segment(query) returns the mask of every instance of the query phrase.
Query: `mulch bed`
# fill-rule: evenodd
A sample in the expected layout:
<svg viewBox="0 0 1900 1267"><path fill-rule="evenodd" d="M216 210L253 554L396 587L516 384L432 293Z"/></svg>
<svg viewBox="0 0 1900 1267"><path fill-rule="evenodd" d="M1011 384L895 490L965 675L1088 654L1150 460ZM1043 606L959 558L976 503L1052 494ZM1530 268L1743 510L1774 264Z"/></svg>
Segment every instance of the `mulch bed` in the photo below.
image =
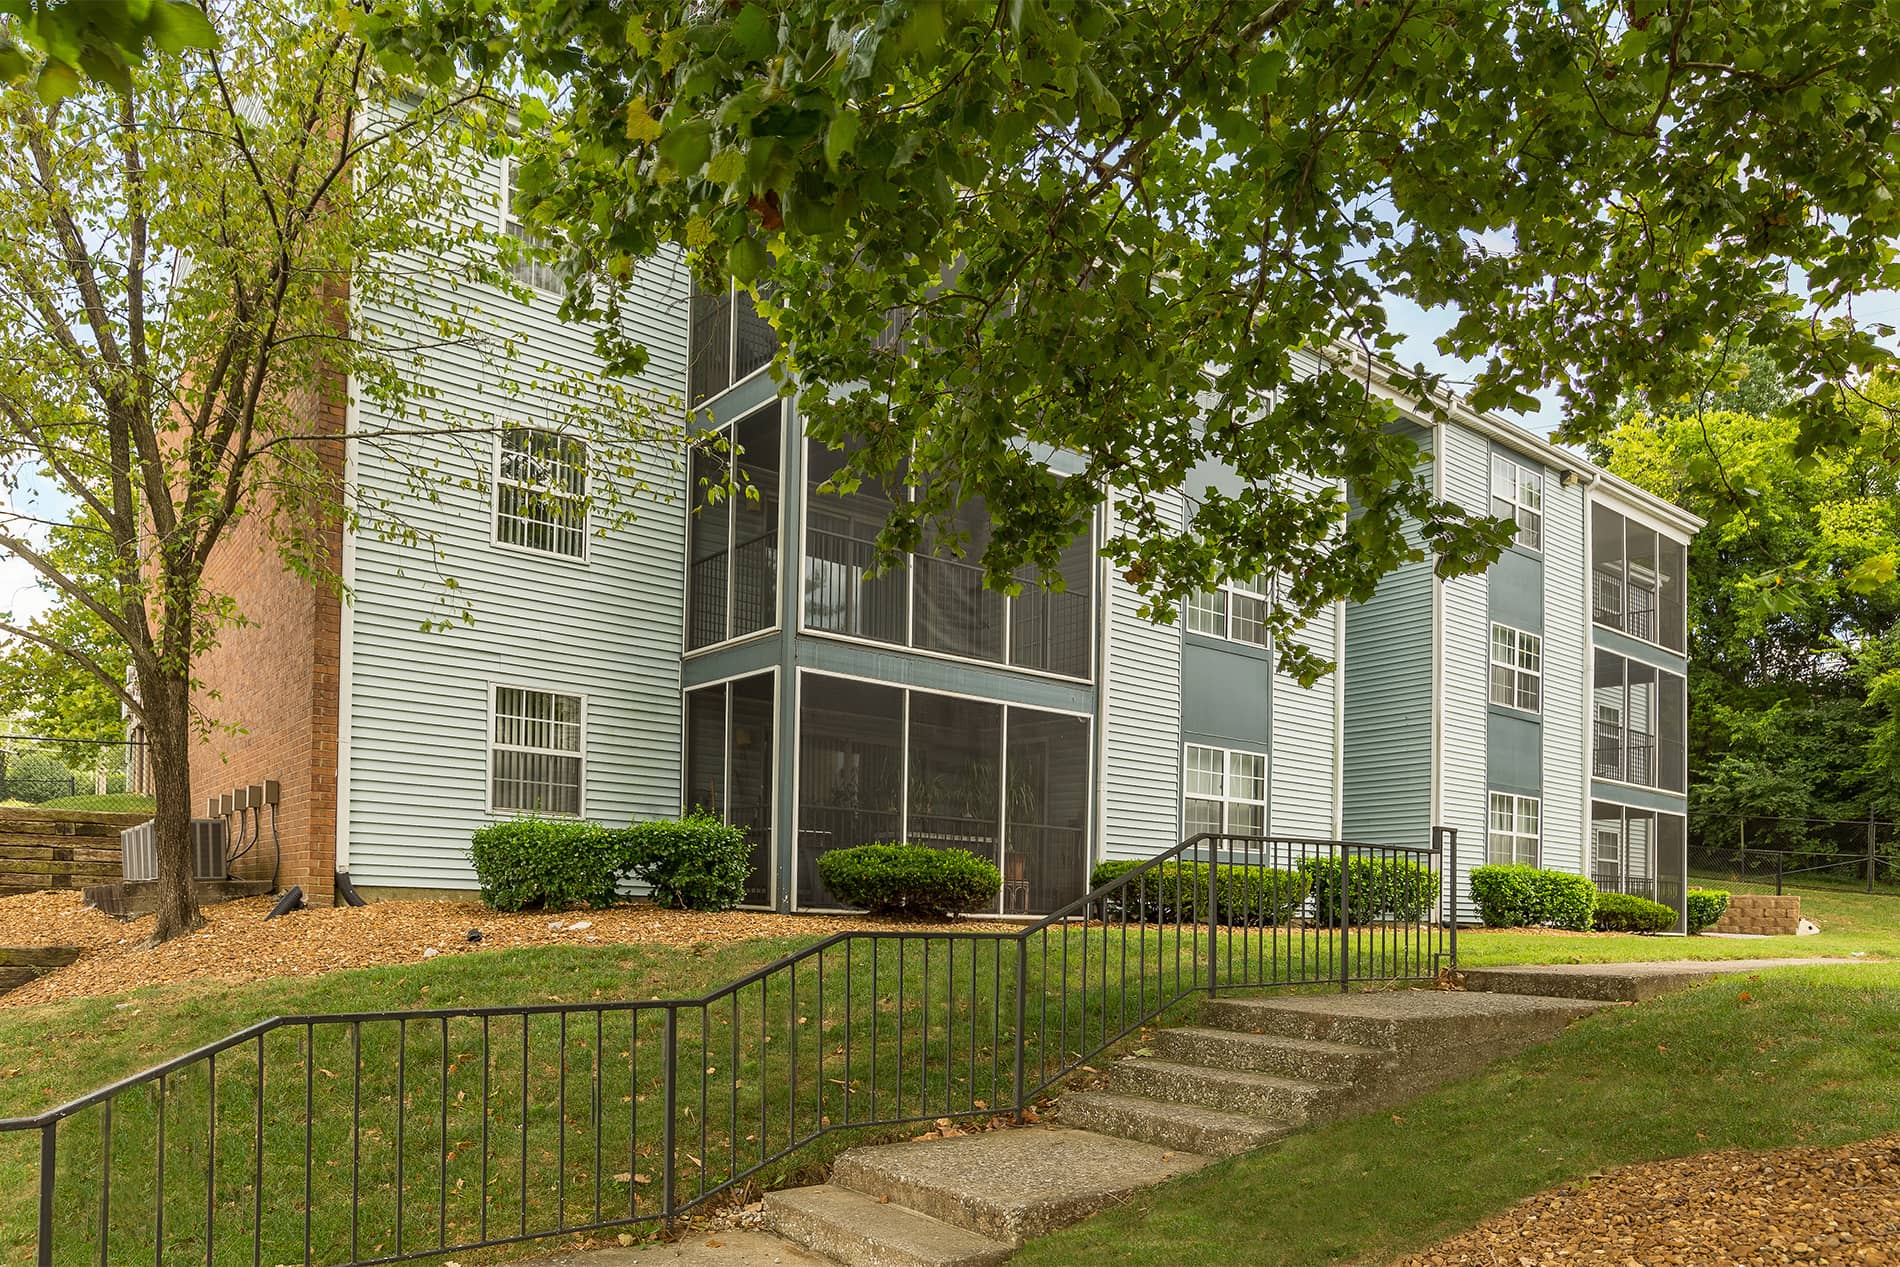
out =
<svg viewBox="0 0 1900 1267"><path fill-rule="evenodd" d="M47 892L0 899L0 946L74 945L84 952L76 962L0 996L0 1007L16 1007L112 993L149 985L190 979L234 983L415 962L437 955L532 946L653 944L683 947L787 936L820 936L854 928L920 930L924 925L849 917L791 916L757 912L694 913L638 904L598 911L497 913L472 903L451 901L380 901L361 908L327 907L297 911L266 924L273 897L245 899L205 907L206 928L150 950L140 948L152 928L152 916L120 922L83 906L76 892ZM483 932L479 945L466 940L471 927Z"/></svg>
<svg viewBox="0 0 1900 1267"><path fill-rule="evenodd" d="M1539 1195L1431 1249L1401 1260L1392 1267L1707 1267L1765 1267L1799 1263L1807 1267L1900 1267L1900 1135L1829 1149L1798 1147L1760 1153L1733 1150L1634 1166Z"/></svg>

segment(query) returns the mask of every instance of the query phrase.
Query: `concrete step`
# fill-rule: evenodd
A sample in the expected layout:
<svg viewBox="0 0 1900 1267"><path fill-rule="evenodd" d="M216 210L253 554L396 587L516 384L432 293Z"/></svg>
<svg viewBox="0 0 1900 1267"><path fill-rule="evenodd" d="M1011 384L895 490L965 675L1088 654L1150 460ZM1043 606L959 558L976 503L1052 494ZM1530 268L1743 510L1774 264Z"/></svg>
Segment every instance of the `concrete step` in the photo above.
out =
<svg viewBox="0 0 1900 1267"><path fill-rule="evenodd" d="M1192 1104L1297 1125L1326 1113L1348 1093L1347 1089L1241 1070L1209 1068L1144 1057L1126 1057L1109 1068L1109 1088L1112 1092L1143 1097L1174 1104Z"/></svg>
<svg viewBox="0 0 1900 1267"><path fill-rule="evenodd" d="M889 1198L890 1202L1011 1246L1079 1220L1147 1188L1204 1166L1209 1157L1087 1131L1055 1127L1035 1127L984 1132L941 1140L884 1145L848 1150L834 1162L831 1182L873 1199Z"/></svg>
<svg viewBox="0 0 1900 1267"><path fill-rule="evenodd" d="M1448 1048L1470 1044L1532 1043L1554 1035L1578 1017L1607 1004L1586 1000L1458 991L1422 990L1272 998L1218 997L1202 1004L1201 1018L1203 1026L1249 1033L1347 1044L1429 1057Z"/></svg>
<svg viewBox="0 0 1900 1267"><path fill-rule="evenodd" d="M1825 965L1865 961L1806 958L1688 961L1582 965L1514 966L1466 970L1461 974L1465 991L1603 1002L1643 1002L1718 975L1753 972L1783 967Z"/></svg>
<svg viewBox="0 0 1900 1267"><path fill-rule="evenodd" d="M1068 1092L1060 1100L1056 1111L1063 1124L1151 1144L1161 1148L1214 1156L1231 1156L1270 1144L1294 1130L1291 1124L1194 1105L1174 1103L1108 1092Z"/></svg>
<svg viewBox="0 0 1900 1267"><path fill-rule="evenodd" d="M1320 1040L1238 1032L1234 1030L1199 1026L1185 1026L1156 1031L1148 1045L1157 1057L1178 1063L1271 1074L1303 1081L1335 1085L1353 1085L1375 1076L1393 1057L1383 1049Z"/></svg>
<svg viewBox="0 0 1900 1267"><path fill-rule="evenodd" d="M784 1239L847 1267L987 1267L1005 1262L1013 1254L1013 1246L942 1221L893 1202L887 1202L832 1184L770 1192L764 1199L763 1213L768 1227Z"/></svg>

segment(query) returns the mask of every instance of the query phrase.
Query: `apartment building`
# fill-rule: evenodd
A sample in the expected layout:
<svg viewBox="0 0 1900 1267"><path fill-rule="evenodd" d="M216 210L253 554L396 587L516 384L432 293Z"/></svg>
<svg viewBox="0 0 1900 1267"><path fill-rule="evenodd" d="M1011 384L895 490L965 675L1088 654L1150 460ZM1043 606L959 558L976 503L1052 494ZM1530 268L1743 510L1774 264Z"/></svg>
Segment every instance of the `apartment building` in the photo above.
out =
<svg viewBox="0 0 1900 1267"><path fill-rule="evenodd" d="M771 382L772 333L741 296L696 294L677 260L647 265L637 330L652 354L638 391L682 402L725 442L644 455L637 517L602 533L587 500L603 479L584 443L560 433L562 398L501 397L491 385L545 360L596 373L591 334L555 320L554 278L529 269L538 302L476 296L516 336L513 359L451 347L430 359L427 385L441 400L510 419L471 459L487 477L451 479L406 512L413 534L337 533L352 602L282 597L298 585L239 553L222 580L291 614L234 633L204 664L208 708L225 723L193 764L195 795L277 778L285 794L284 878L323 898L340 871L365 895L473 890L468 835L494 818L535 812L617 823L703 805L746 827L755 851L748 900L787 911L830 907L814 862L828 849L897 838L989 856L1005 875L994 915L1045 913L1081 894L1094 861L1150 855L1199 830L1426 844L1434 822L1459 827L1463 870L1489 855L1590 872L1618 887L1661 884L1681 846L1682 550L1696 522L1524 431L1469 412L1411 427L1442 493L1519 518L1519 543L1484 576L1439 582L1423 564L1399 569L1367 604L1333 607L1301 633L1342 667L1310 688L1276 671L1261 615L1270 596L1243 583L1195 598L1172 626L1143 620L1138 595L1096 555L1107 521L1063 556L1064 592L987 590L973 562L925 554L874 576L872 541L900 487L821 492L841 455L806 438L796 405ZM338 445L338 459L366 495L401 499L406 473L372 446ZM332 403L354 432L382 421L347 383ZM470 619L437 620L444 574ZM979 501L959 515L979 550L989 521ZM507 226L503 172L491 172L499 222ZM1229 477L1199 472L1184 499Z"/></svg>

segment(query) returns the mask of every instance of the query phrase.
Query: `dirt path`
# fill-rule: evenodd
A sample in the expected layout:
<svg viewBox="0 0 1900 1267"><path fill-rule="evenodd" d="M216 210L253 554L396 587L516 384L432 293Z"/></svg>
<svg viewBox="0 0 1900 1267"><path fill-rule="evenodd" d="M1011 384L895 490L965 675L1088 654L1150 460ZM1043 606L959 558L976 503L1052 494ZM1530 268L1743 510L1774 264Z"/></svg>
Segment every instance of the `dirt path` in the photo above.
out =
<svg viewBox="0 0 1900 1267"><path fill-rule="evenodd" d="M471 903L448 901L386 901L360 908L332 907L298 911L266 924L272 897L248 899L207 907L207 928L152 950L138 949L151 927L151 917L121 923L82 905L76 892L57 892L0 898L0 946L67 945L83 948L80 960L0 996L0 1007L15 1007L123 991L141 986L189 979L241 982L288 976L308 976L342 969L411 963L439 954L524 946L642 944L685 946L787 936L820 936L851 928L918 928L867 919L777 915L757 912L691 913L636 904L602 911L501 915ZM481 929L480 946L467 941L469 929Z"/></svg>
<svg viewBox="0 0 1900 1267"><path fill-rule="evenodd" d="M1761 1153L1734 1150L1635 1166L1541 1194L1429 1250L1400 1260L1393 1267L1688 1267L1900 1267L1900 1135L1829 1149L1799 1147Z"/></svg>

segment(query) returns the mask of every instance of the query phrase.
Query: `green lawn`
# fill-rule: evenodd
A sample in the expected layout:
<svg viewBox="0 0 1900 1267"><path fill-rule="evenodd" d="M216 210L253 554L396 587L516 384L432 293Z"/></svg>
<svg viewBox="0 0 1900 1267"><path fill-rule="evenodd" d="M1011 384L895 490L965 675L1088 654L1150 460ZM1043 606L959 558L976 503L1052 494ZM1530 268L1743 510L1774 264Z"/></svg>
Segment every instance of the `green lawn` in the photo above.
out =
<svg viewBox="0 0 1900 1267"><path fill-rule="evenodd" d="M1030 1244L1015 1261L1023 1267L1164 1263L1312 1267L1332 1263L1376 1264L1449 1236L1536 1192L1617 1166L1731 1147L1762 1149L1794 1144L1833 1145L1900 1129L1900 964L1774 970L1754 978L1725 978L1643 1006L1608 1010L1579 1023L1555 1040L1390 1112L1297 1134L1271 1149L1226 1162L1144 1194L1129 1205Z"/></svg>
<svg viewBox="0 0 1900 1267"><path fill-rule="evenodd" d="M609 1014L597 1036L592 1016L516 1018L448 1023L382 1020L274 1032L264 1040L269 1077L258 1092L255 1045L225 1054L214 1082L202 1065L118 1102L111 1130L110 1261L151 1260L158 1117L166 1115L166 1261L249 1262L255 1202L265 1206L266 1262L303 1261L305 1129L317 1162L311 1180L313 1258L326 1262L348 1253L352 1182L360 1192L358 1253L393 1253L397 1225L407 1248L511 1229L526 1209L530 1228L592 1221L597 1182L603 1214L658 1207L664 1016ZM835 949L826 960L832 1008L816 1014L816 962L806 961L795 1004L784 984L681 1015L674 1071L697 1091L700 1069L712 1070L706 1104L688 1094L674 1125L687 1160L677 1170L682 1197L820 1130L876 1113L931 1116L1010 1100L1014 953L999 961L994 942L961 943L948 961L943 937L918 934L897 959L886 950L873 983L859 958L849 1017L835 999L846 966ZM179 983L118 996L0 1012L0 1116L31 1114L276 1014L562 1004L699 995L816 939L788 939L712 947L562 947L452 956L417 965L239 985ZM1404 1137L1391 1164L1419 1168L1417 1182L1378 1183L1383 1200L1410 1187L1417 1205L1394 1213L1390 1244L1410 1243L1500 1203L1602 1153L1599 1133L1634 1148L1683 1134L1636 1125L1672 1121L1668 1091L1679 1078L1706 1096L1711 1079L1674 1057L1686 1052L1743 1062L1756 1047L1725 1031L1709 1042L1669 1037L1685 1020L1674 1002L1591 1021L1592 1032L1635 1024L1657 1042L1619 1036L1539 1075L1519 1062L1518 1084L1557 1088L1552 1098L1511 1111L1539 1131L1581 1133L1543 1167L1538 1153L1503 1168L1523 1182L1498 1188L1468 1179L1491 1164L1441 1169L1449 1147L1488 1159L1501 1145L1497 1128L1467 1130L1454 1096L1441 1123L1444 1140ZM1464 963L1847 954L1900 957L1900 901L1830 894L1807 903L1827 932L1807 939L1730 940L1470 933L1460 938ZM1156 934L1130 943L1125 995L1119 950L1105 962L1103 930L1052 936L1025 964L1033 1001L1066 974L1075 997L1067 1011L1030 1012L1032 1060L1074 1058L1172 990L1175 942ZM61 1261L97 1261L105 1126L92 1109L61 1126L58 1221ZM1810 1001L1824 1016L1779 1016L1801 1000L1766 989L1727 1023L1761 1031L1770 1073L1781 1043L1826 1044L1861 1004ZM0 1138L0 1265L24 1261L33 1237L34 1138ZM1357 1204L1375 1149L1279 1214L1246 1220L1250 1227L1293 1228L1294 1207L1311 1209L1315 1234ZM842 1130L765 1167L767 1185L818 1176L833 1153L867 1134ZM1179 1188L1187 1211L1204 1195L1211 1217L1237 1196L1221 1188L1232 1165ZM1336 1242L1300 1241L1312 1262L1371 1233L1347 1218ZM1893 1043L1891 1013L1853 1021L1868 1043ZM1891 1087L1861 1084L1850 1068L1832 1086L1892 1103ZM1715 1141L1753 1139L1746 1106ZM1861 980L1893 985L1900 968L1860 967ZM1150 1221L1122 1213L1130 1246L1142 1242ZM251 1143L259 1098L268 1128L261 1158ZM1265 1166L1311 1144L1299 1140L1242 1166ZM219 1147L207 1157L202 1142L215 1105ZM794 1059L801 1070L797 1101L783 1093ZM202 1237L208 1207L217 1238L209 1256ZM1303 965L1322 978L1332 967L1323 954ZM1876 1131L1884 1117L1841 1114ZM1202 970L1189 938L1187 980ZM893 1033L901 998L910 1028ZM1601 1112L1610 1083L1620 1111ZM1717 1076L1758 1091L1743 1074Z"/></svg>
<svg viewBox="0 0 1900 1267"><path fill-rule="evenodd" d="M115 793L95 794L89 793L55 798L42 802L39 807L51 809L91 810L113 812L151 812L154 808L154 799L149 795L130 793Z"/></svg>

